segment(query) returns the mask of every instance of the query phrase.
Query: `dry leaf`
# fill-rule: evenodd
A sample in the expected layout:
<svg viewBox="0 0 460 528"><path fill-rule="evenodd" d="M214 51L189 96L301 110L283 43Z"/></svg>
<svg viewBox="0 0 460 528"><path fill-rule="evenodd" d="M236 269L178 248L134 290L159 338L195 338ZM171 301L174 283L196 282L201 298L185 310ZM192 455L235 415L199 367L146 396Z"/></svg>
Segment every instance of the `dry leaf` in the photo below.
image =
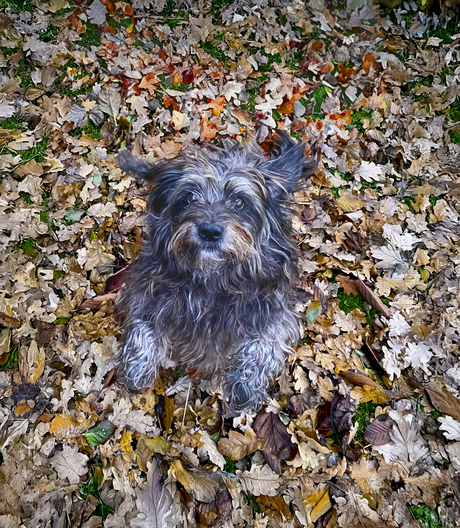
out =
<svg viewBox="0 0 460 528"><path fill-rule="evenodd" d="M220 452L231 460L239 460L252 453L257 450L263 450L269 439L263 440L259 439L251 428L246 428L243 434L233 430L230 430L228 434L228 438L220 438L218 442L218 447Z"/></svg>

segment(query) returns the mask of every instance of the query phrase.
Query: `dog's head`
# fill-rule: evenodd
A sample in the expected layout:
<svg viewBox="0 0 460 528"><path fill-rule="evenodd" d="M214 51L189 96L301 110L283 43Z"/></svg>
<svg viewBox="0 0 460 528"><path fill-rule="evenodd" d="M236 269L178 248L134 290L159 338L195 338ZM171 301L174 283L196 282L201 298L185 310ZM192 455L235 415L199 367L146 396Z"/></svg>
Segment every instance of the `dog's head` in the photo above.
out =
<svg viewBox="0 0 460 528"><path fill-rule="evenodd" d="M186 151L173 160L164 160L151 164L136 159L125 150L118 155L118 163L121 168L153 183L148 204L150 237L159 250L167 253L179 269L201 273L209 273L229 265L260 261L260 252L264 253L264 245L270 245L269 251L280 251L281 240L289 236L286 224L285 204L302 177L310 175L318 163L313 156L306 156L306 145L302 143L297 144L285 133L279 133L271 158L265 156L259 146L254 143L234 147L228 151L216 148L204 148Z"/></svg>

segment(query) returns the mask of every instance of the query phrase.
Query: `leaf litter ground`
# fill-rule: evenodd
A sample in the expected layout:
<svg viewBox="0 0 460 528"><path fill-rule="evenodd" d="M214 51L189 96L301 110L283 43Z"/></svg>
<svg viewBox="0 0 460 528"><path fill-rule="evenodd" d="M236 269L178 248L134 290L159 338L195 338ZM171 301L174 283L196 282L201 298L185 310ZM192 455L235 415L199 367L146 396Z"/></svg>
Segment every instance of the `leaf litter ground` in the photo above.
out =
<svg viewBox="0 0 460 528"><path fill-rule="evenodd" d="M29 3L18 0L0 0L0 190L1 224L0 361L0 525L11 528L56 526L97 527L213 526L218 527L458 527L460 523L460 450L459 281L460 27L455 0L434 4L428 12L407 1L389 9L372 2L252 2L248 0L178 3L168 0L103 1L72 4L65 0ZM224 420L220 396L206 392L206 381L188 377L183 367L163 372L155 390L130 396L113 378L111 358L120 336L112 305L123 276L117 273L137 254L141 243L146 191L116 167L115 156L125 146L150 159L174 155L187 144L252 139L257 131L267 148L277 129L288 129L295 138L316 140L323 156L316 175L299 195L294 227L301 251L299 287L304 291L305 339L285 374L275 384L268 407L256 415Z"/></svg>

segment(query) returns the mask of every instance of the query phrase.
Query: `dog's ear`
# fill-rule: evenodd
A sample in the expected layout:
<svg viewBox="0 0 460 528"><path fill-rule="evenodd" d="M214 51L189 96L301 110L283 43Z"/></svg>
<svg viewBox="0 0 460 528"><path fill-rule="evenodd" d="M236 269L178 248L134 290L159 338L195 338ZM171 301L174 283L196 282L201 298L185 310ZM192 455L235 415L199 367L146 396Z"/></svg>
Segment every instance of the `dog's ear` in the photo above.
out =
<svg viewBox="0 0 460 528"><path fill-rule="evenodd" d="M276 183L289 193L293 192L302 178L307 178L313 174L318 164L319 160L318 156L312 153L313 148L309 146L308 154L306 151L307 143L303 142L299 143L295 142L287 132L283 131L277 131L277 139L275 140L272 158L265 165L269 172L275 174L274 183Z"/></svg>
<svg viewBox="0 0 460 528"><path fill-rule="evenodd" d="M136 174L139 180L145 180L154 183L154 186L150 193L148 203L148 210L158 213L164 209L167 204L172 191L178 180L182 179L184 161L181 157L170 160L161 159L154 163L150 163L136 158L125 149L118 154L117 159L118 166L127 173Z"/></svg>
<svg viewBox="0 0 460 528"><path fill-rule="evenodd" d="M122 150L117 157L117 163L119 168L128 173L137 175L139 179L155 180L154 175L155 173L153 165L145 161L135 158L130 152L126 150Z"/></svg>

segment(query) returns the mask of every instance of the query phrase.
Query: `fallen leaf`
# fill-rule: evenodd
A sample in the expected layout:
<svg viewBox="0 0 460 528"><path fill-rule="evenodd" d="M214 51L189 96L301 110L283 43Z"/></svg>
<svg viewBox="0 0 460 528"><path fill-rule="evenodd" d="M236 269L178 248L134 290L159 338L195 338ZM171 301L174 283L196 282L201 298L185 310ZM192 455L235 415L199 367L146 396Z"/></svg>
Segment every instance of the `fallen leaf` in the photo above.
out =
<svg viewBox="0 0 460 528"><path fill-rule="evenodd" d="M220 452L231 460L239 460L252 453L257 450L263 450L269 439L264 440L260 439L251 428L246 428L243 434L233 430L228 431L228 438L220 438L218 442L218 447Z"/></svg>
<svg viewBox="0 0 460 528"><path fill-rule="evenodd" d="M258 437L267 441L263 451L264 457L266 461L275 472L281 474L281 462L285 460L290 460L294 458L297 452L297 445L293 443L290 435L287 431L286 427L280 419L278 415L270 412L266 412L262 409L258 414L254 422L254 430Z"/></svg>

